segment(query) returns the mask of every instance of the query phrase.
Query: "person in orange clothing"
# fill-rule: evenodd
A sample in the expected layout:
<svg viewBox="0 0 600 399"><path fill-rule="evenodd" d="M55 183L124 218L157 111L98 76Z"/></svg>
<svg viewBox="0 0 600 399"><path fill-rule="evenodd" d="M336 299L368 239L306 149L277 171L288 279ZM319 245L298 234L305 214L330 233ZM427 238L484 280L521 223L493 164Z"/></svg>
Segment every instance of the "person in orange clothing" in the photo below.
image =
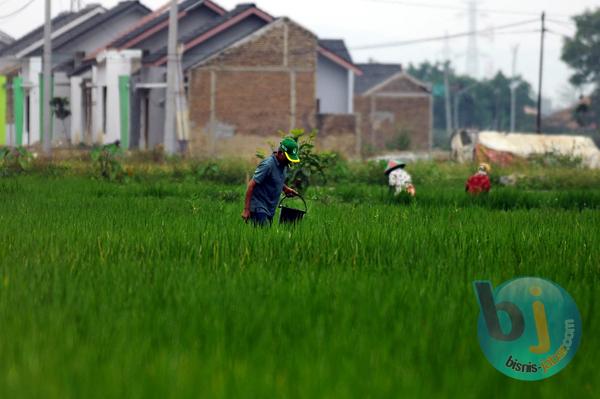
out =
<svg viewBox="0 0 600 399"><path fill-rule="evenodd" d="M473 195L477 195L481 193L487 193L490 191L491 185L490 179L488 175L491 169L489 164L485 163L481 163L479 166L478 172L471 176L467 181L465 187L465 191Z"/></svg>

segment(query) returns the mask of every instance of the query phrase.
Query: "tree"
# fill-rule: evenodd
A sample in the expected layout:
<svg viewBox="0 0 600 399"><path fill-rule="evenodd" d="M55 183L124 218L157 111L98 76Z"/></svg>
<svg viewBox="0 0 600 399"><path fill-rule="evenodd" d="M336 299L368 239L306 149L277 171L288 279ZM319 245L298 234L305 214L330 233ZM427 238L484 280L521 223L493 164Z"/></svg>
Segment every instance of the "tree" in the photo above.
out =
<svg viewBox="0 0 600 399"><path fill-rule="evenodd" d="M594 86L592 97L592 109L597 123L600 123L600 7L593 11L588 10L580 15L573 17L576 27L576 32L574 37L565 39L562 51L562 60L570 66L574 71L569 81L575 86L580 87L589 84Z"/></svg>
<svg viewBox="0 0 600 399"><path fill-rule="evenodd" d="M426 61L416 66L409 64L407 72L412 76L420 80L431 84L433 88L434 100L433 108L434 112L433 119L433 124L435 129L444 129L446 125L443 87L444 77L444 64L439 62L434 64ZM450 76L454 75L454 71L450 68Z"/></svg>
<svg viewBox="0 0 600 399"><path fill-rule="evenodd" d="M562 60L568 64L575 72L570 79L571 83L576 86L581 86L589 83L600 84L600 7L593 12L589 10L578 16L573 17L576 27L576 32L573 38L566 38L563 46L562 55Z"/></svg>
<svg viewBox="0 0 600 399"><path fill-rule="evenodd" d="M453 108L457 99L458 101L458 119L460 128L473 128L483 130L498 130L507 131L510 127L510 78L499 72L491 79L477 80L471 77L457 74L453 68L449 68L450 88ZM431 84L434 89L434 129L441 129L445 128L445 111L443 91L436 91L436 87L443 87L443 72L444 64L424 62L417 66L409 65L407 72L416 78ZM518 84L516 91L517 106L516 113L516 123L518 130L523 131L532 130L535 122L533 117L524 113L523 108L536 104L532 98L532 89L529 83L518 76L517 80ZM454 98L460 92L458 99Z"/></svg>

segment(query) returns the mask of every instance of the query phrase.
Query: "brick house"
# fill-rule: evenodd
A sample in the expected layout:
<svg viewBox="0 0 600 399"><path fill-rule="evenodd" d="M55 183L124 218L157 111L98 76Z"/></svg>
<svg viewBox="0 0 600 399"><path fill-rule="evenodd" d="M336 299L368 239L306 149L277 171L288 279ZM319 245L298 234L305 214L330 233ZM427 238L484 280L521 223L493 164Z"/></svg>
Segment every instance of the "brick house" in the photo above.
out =
<svg viewBox="0 0 600 399"><path fill-rule="evenodd" d="M344 117L353 119L353 77L361 72L339 48L343 41L321 41L312 33L288 18L275 18L252 4L241 4L180 39L185 49L182 58L182 69L187 79L191 132L190 149L196 154L215 156L251 156L260 148L265 149L267 141L278 141L278 132L298 128L322 128L325 121L332 125L331 118L319 113L319 104L325 105L325 111L336 114L335 121ZM341 150L355 153L356 125L350 130L329 129L330 136L322 129L318 139L321 148L336 147L342 134L347 147ZM145 66L165 70L167 47L146 56L142 61ZM339 127L341 123L334 123L333 127Z"/></svg>
<svg viewBox="0 0 600 399"><path fill-rule="evenodd" d="M178 42L180 46L180 77L189 109L191 131L187 148L197 155L219 156L233 154L244 157L253 156L257 148L268 149L267 143L278 139L278 132L294 128L321 129L317 145L324 149L335 148L354 155L358 147L357 124L353 113L354 80L361 72L351 59L342 40L319 40L314 34L287 18L275 18L251 3L241 4L228 11L211 0L183 0L178 3ZM82 127L81 138L87 144L120 140L123 146L132 149L150 149L164 142L168 21L169 9L168 4L130 24L126 30L99 45L90 45L82 60L67 66L72 90L73 105L80 105L71 117L73 126Z"/></svg>
<svg viewBox="0 0 600 399"><path fill-rule="evenodd" d="M320 134L320 142L324 148L345 134L353 143L347 147L356 148L356 125L353 113L354 76L361 72L351 61L342 41L318 41L315 35L287 18L275 18L251 3L240 4L229 11L209 0L185 0L178 3L178 40L181 49L180 66L189 108L191 133L187 147L197 155L219 156L224 155L253 156L258 147L264 149L269 140L276 141L279 131L299 127L310 129L326 126L331 135ZM130 148L149 149L164 143L164 133L168 23L168 7L162 7L133 26L124 34L94 51L71 76L91 80L93 107L91 111L94 141L113 141L118 138ZM129 127L113 128L104 122L108 114L104 109L111 91L103 89L121 78L129 78L130 101ZM319 104L324 106L317 118ZM352 118L352 124L343 119ZM109 131L102 130L105 124Z"/></svg>
<svg viewBox="0 0 600 399"><path fill-rule="evenodd" d="M194 66L190 71L190 121L194 130L192 148L205 149L214 154L227 155L252 154L257 148L264 147L266 140L277 140L277 131L303 127L309 129L316 125L316 75L317 39L313 34L288 19L280 19L267 25L238 43Z"/></svg>
<svg viewBox="0 0 600 399"><path fill-rule="evenodd" d="M371 63L357 65L364 73L356 79L354 100L355 110L360 116L363 148L367 148L371 151L390 150L430 150L432 143L432 112L433 104L431 92L429 86L406 73L399 64L388 64Z"/></svg>

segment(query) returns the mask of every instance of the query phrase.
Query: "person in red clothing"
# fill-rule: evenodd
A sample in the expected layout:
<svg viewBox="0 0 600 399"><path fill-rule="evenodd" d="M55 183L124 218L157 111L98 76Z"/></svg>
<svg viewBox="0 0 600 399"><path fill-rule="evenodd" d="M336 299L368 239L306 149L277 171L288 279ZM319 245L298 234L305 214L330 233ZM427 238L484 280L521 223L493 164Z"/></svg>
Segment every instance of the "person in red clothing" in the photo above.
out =
<svg viewBox="0 0 600 399"><path fill-rule="evenodd" d="M471 176L466 182L465 191L473 195L477 195L481 193L489 193L491 186L490 179L488 175L490 171L490 165L486 163L479 164L478 172Z"/></svg>

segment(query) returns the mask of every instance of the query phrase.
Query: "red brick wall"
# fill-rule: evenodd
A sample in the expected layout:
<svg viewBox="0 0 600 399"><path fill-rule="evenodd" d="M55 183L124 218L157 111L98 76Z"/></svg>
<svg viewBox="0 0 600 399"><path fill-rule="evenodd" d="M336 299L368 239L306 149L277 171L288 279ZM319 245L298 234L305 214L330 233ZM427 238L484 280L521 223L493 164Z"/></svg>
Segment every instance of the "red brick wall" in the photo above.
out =
<svg viewBox="0 0 600 399"><path fill-rule="evenodd" d="M370 98L363 96L356 96L355 94L354 101L354 112L360 115L360 132L362 137L361 142L364 151L368 146L372 146L374 141L374 131L370 122Z"/></svg>
<svg viewBox="0 0 600 399"><path fill-rule="evenodd" d="M319 130L317 137L317 147L319 150L334 151L348 157L353 158L360 156L358 139L357 134L357 116L354 114L319 114L317 120L317 127Z"/></svg>
<svg viewBox="0 0 600 399"><path fill-rule="evenodd" d="M210 71L197 69L190 74L189 100L190 114L190 119L191 129L200 129L207 125L210 119L211 81Z"/></svg>
<svg viewBox="0 0 600 399"><path fill-rule="evenodd" d="M317 113L316 104L316 73L313 69L313 72L297 72L295 80L296 80L296 126L310 130L316 126L316 117Z"/></svg>
<svg viewBox="0 0 600 399"><path fill-rule="evenodd" d="M386 120L380 124L376 136L376 147L384 147L391 141L401 132L410 137L410 149L417 150L429 150L430 121L430 99L425 97L407 98L381 98L377 97L375 103L375 109L379 112L388 112L394 115L393 121Z"/></svg>
<svg viewBox="0 0 600 399"><path fill-rule="evenodd" d="M238 133L242 134L263 135L289 129L290 123L290 72L219 72L217 78L216 107L218 120L228 124L234 124Z"/></svg>
<svg viewBox="0 0 600 399"><path fill-rule="evenodd" d="M192 151L199 154L222 155L234 154L249 157L253 156L257 149L268 150L266 141L278 139L278 130L289 131L292 121L292 72L295 72L295 114L294 127L310 129L315 126L316 105L315 96L316 74L317 40L313 34L285 18L274 23L208 61L190 72L189 106L192 130L191 147ZM233 129L233 136L214 138L210 128L211 112L211 72L216 79L214 98L214 122ZM284 42L287 35L287 48Z"/></svg>
<svg viewBox="0 0 600 399"><path fill-rule="evenodd" d="M370 96L355 96L354 103L355 111L361 115L361 130L363 147L376 151L383 151L402 132L410 138L410 150L428 150L429 146L431 123L431 103L429 98L422 95L427 94L424 90L407 79L400 77L385 86ZM399 97L387 97L382 94L403 95ZM372 107L375 111L372 116ZM413 94L417 96L409 97Z"/></svg>

